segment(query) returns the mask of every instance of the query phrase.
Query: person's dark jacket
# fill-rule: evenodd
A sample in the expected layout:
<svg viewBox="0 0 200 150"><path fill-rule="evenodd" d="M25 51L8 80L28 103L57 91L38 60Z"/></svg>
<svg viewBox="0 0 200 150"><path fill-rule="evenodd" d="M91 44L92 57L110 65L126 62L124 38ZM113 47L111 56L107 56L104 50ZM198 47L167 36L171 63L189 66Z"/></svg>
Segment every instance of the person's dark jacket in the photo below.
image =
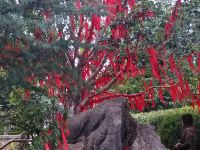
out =
<svg viewBox="0 0 200 150"><path fill-rule="evenodd" d="M190 126L192 127L186 127L182 129L181 142L179 143L181 143L176 150L197 150L196 147L196 130L194 126Z"/></svg>

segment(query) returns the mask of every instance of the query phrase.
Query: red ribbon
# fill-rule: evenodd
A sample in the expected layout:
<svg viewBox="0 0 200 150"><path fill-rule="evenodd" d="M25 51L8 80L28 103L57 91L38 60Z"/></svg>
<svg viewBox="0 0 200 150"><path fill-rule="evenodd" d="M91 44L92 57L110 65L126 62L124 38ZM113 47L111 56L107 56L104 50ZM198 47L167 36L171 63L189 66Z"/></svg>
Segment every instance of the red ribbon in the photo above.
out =
<svg viewBox="0 0 200 150"><path fill-rule="evenodd" d="M136 0L128 0L128 4L131 9L134 7L136 2L134 1Z"/></svg>
<svg viewBox="0 0 200 150"><path fill-rule="evenodd" d="M173 74L174 73L178 70L177 69L176 64L174 58L172 54L170 54L169 58L170 68Z"/></svg>
<svg viewBox="0 0 200 150"><path fill-rule="evenodd" d="M149 52L149 58L151 65L152 72L153 76L159 80L160 81L161 81L160 72L159 74L159 69L157 68L159 68L158 64L159 66L157 59L157 55L156 57L157 54L154 48L150 48L148 52Z"/></svg>
<svg viewBox="0 0 200 150"><path fill-rule="evenodd" d="M29 100L31 95L30 91L31 90L27 89L25 91L25 98L24 96L25 101Z"/></svg>
<svg viewBox="0 0 200 150"><path fill-rule="evenodd" d="M45 150L50 150L48 143L45 143L44 148L45 146Z"/></svg>
<svg viewBox="0 0 200 150"><path fill-rule="evenodd" d="M162 88L159 88L158 94L160 99L163 105L164 103L165 105L164 96L163 98Z"/></svg>
<svg viewBox="0 0 200 150"><path fill-rule="evenodd" d="M100 16L94 15L92 15L92 27L93 25L95 30L96 29L98 31L100 31L100 20L101 20Z"/></svg>
<svg viewBox="0 0 200 150"><path fill-rule="evenodd" d="M198 56L198 62L197 60L198 66L198 70L200 73L200 52Z"/></svg>

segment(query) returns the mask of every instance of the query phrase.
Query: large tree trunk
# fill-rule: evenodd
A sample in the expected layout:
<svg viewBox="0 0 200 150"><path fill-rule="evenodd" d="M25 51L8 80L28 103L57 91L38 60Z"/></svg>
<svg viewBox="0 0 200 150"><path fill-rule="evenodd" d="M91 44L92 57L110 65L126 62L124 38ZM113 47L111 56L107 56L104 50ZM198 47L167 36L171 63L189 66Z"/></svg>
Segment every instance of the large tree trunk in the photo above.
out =
<svg viewBox="0 0 200 150"><path fill-rule="evenodd" d="M74 116L79 113L78 106L78 104L73 101L72 100L72 104L69 108L69 110L68 114L70 118Z"/></svg>

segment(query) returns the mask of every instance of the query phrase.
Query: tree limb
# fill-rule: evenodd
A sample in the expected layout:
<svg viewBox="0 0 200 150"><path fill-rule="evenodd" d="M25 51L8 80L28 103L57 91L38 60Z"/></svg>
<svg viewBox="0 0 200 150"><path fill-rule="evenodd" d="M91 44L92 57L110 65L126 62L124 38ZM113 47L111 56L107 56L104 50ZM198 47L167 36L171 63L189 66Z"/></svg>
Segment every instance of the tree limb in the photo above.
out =
<svg viewBox="0 0 200 150"><path fill-rule="evenodd" d="M89 96L84 100L83 101L81 104L81 105L85 105L89 102L90 98L91 98L105 91L111 87L117 80L119 78L115 77L108 83L108 84L103 87L97 92Z"/></svg>
<svg viewBox="0 0 200 150"><path fill-rule="evenodd" d="M95 77L100 71L103 67L106 61L108 56L108 51L106 55L105 54L100 64L97 68L88 78L86 82L87 85L94 77L95 79Z"/></svg>

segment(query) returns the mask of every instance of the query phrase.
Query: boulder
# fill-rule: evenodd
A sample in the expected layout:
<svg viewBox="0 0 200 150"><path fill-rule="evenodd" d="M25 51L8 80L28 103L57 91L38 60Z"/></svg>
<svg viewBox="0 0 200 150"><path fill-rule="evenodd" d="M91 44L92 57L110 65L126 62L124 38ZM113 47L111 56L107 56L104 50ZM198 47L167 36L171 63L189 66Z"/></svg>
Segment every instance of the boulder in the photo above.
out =
<svg viewBox="0 0 200 150"><path fill-rule="evenodd" d="M159 136L155 131L155 127L150 125L144 124L140 124L139 122L137 125L137 136L131 148L133 150L167 150L163 144L162 144Z"/></svg>
<svg viewBox="0 0 200 150"><path fill-rule="evenodd" d="M69 124L70 136L68 137L68 141L70 145L69 149L72 150L122 150L128 147L134 150L144 150L137 146L141 146L142 143L144 148L145 146L154 147L156 142L163 146L157 136L154 130L148 131L152 129L151 126L143 125L139 124L133 119L129 113L129 106L127 100L123 98L115 98L115 99L104 101L103 103L99 104L94 108L82 113L76 115L69 119ZM152 142L148 142L147 140L152 140ZM145 137L145 135L146 134L149 136ZM159 149L153 149L156 150L161 150Z"/></svg>
<svg viewBox="0 0 200 150"><path fill-rule="evenodd" d="M129 114L128 110L127 100L123 98L118 98L112 100L106 101L98 105L93 109L86 111L88 112L81 113L73 117L69 120L69 125L70 135L69 140L68 138L70 144L74 144L76 143L84 140L85 146L87 150L120 150L127 146L131 146L133 142L136 137L136 122ZM80 138L81 136L82 140Z"/></svg>
<svg viewBox="0 0 200 150"><path fill-rule="evenodd" d="M75 144L69 144L69 150L85 150L85 146L83 142L79 142Z"/></svg>

